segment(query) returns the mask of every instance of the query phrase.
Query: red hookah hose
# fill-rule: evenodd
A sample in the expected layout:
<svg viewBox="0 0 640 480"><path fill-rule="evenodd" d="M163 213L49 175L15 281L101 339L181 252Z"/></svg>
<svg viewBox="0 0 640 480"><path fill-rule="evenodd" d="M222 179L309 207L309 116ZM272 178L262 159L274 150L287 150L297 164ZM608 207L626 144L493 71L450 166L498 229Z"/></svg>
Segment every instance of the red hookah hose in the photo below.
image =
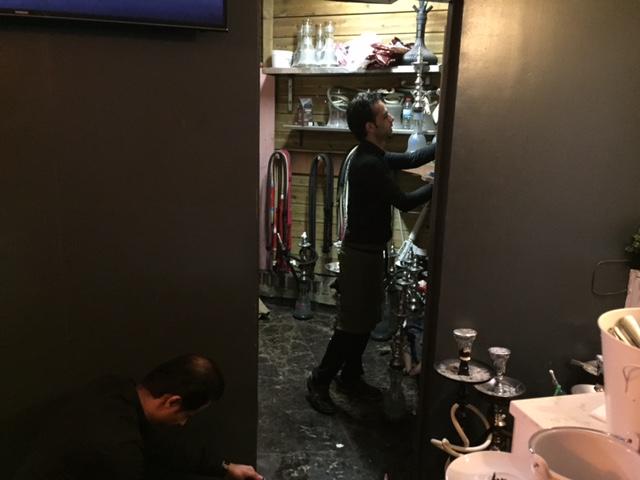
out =
<svg viewBox="0 0 640 480"><path fill-rule="evenodd" d="M285 254L290 250L291 242L291 217L290 212L291 208L290 189L291 178L290 157L287 150L276 150L269 159L267 185L267 220L266 224L267 232L267 243L266 247L271 256L270 260L271 268L280 271L288 271L288 266ZM281 239L287 252L283 252L277 237Z"/></svg>

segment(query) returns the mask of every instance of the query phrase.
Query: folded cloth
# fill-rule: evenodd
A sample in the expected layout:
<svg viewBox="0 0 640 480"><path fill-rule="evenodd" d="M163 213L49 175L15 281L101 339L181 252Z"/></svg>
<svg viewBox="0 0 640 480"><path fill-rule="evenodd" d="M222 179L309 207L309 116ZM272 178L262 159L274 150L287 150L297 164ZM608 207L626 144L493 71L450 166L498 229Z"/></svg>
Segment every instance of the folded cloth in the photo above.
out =
<svg viewBox="0 0 640 480"><path fill-rule="evenodd" d="M380 43L376 43L372 44L373 51L366 59L366 69L385 69L390 68L400 63L404 54L410 50L410 48L402 43L396 36L391 41L389 45L385 45Z"/></svg>

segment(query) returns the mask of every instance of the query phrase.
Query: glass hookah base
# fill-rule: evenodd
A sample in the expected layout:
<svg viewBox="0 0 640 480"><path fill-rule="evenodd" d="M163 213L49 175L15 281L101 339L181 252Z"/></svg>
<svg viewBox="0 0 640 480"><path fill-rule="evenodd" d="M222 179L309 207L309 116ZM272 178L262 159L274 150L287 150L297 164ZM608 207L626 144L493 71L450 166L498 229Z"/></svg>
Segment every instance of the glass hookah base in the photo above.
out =
<svg viewBox="0 0 640 480"><path fill-rule="evenodd" d="M492 397L507 398L513 398L522 395L526 391L524 384L519 380L509 377L503 377L500 383L496 377L493 377L490 381L473 386L482 393Z"/></svg>
<svg viewBox="0 0 640 480"><path fill-rule="evenodd" d="M486 382L492 377L493 373L489 367L479 362L472 360L468 362L469 371L468 375L461 375L459 372L460 359L456 358L452 358L437 362L434 366L435 370L441 375L449 379L459 382L473 384Z"/></svg>

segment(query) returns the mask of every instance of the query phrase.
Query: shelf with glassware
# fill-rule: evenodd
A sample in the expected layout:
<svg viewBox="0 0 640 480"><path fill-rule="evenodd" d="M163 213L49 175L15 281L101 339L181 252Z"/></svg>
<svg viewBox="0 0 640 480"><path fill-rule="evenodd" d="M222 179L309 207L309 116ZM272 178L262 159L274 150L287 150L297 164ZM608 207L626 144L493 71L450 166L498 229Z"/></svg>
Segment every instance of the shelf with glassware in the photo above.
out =
<svg viewBox="0 0 640 480"><path fill-rule="evenodd" d="M306 126L294 124L284 124L283 127L293 130L300 131L332 132L350 132L347 127L340 127L321 125L310 125ZM408 129L400 128L402 129L393 128L393 134L410 135L415 131L412 129ZM434 130L424 130L423 133L427 136L435 136L437 132Z"/></svg>
<svg viewBox="0 0 640 480"><path fill-rule="evenodd" d="M414 65L402 65L388 69L362 70L353 71L343 67L298 67L282 68L264 67L262 70L265 75L323 75L327 76L342 75L398 74L411 74L416 72ZM428 72L426 68L424 73L441 73L442 69L442 64L436 65L428 65Z"/></svg>

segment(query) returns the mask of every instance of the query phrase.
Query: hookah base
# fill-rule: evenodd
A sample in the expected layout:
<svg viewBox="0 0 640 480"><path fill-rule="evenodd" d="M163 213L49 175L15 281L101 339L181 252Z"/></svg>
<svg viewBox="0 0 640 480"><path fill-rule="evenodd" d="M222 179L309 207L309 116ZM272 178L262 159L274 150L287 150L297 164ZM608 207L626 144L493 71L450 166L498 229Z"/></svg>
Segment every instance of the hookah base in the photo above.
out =
<svg viewBox="0 0 640 480"><path fill-rule="evenodd" d="M311 308L311 303L308 298L303 297L302 299L300 298L296 301L293 314L293 317L299 320L308 320L313 318L313 312Z"/></svg>
<svg viewBox="0 0 640 480"><path fill-rule="evenodd" d="M313 318L313 314L311 313L306 313L294 312L293 315L294 318L298 320L309 320Z"/></svg>
<svg viewBox="0 0 640 480"><path fill-rule="evenodd" d="M379 322L372 332L370 336L372 340L376 341L381 342L387 341L391 339L394 333L394 331L388 321L383 320Z"/></svg>
<svg viewBox="0 0 640 480"><path fill-rule="evenodd" d="M383 397L383 408L386 419L393 421L403 419L407 414L406 402L403 394L393 394L387 391Z"/></svg>

